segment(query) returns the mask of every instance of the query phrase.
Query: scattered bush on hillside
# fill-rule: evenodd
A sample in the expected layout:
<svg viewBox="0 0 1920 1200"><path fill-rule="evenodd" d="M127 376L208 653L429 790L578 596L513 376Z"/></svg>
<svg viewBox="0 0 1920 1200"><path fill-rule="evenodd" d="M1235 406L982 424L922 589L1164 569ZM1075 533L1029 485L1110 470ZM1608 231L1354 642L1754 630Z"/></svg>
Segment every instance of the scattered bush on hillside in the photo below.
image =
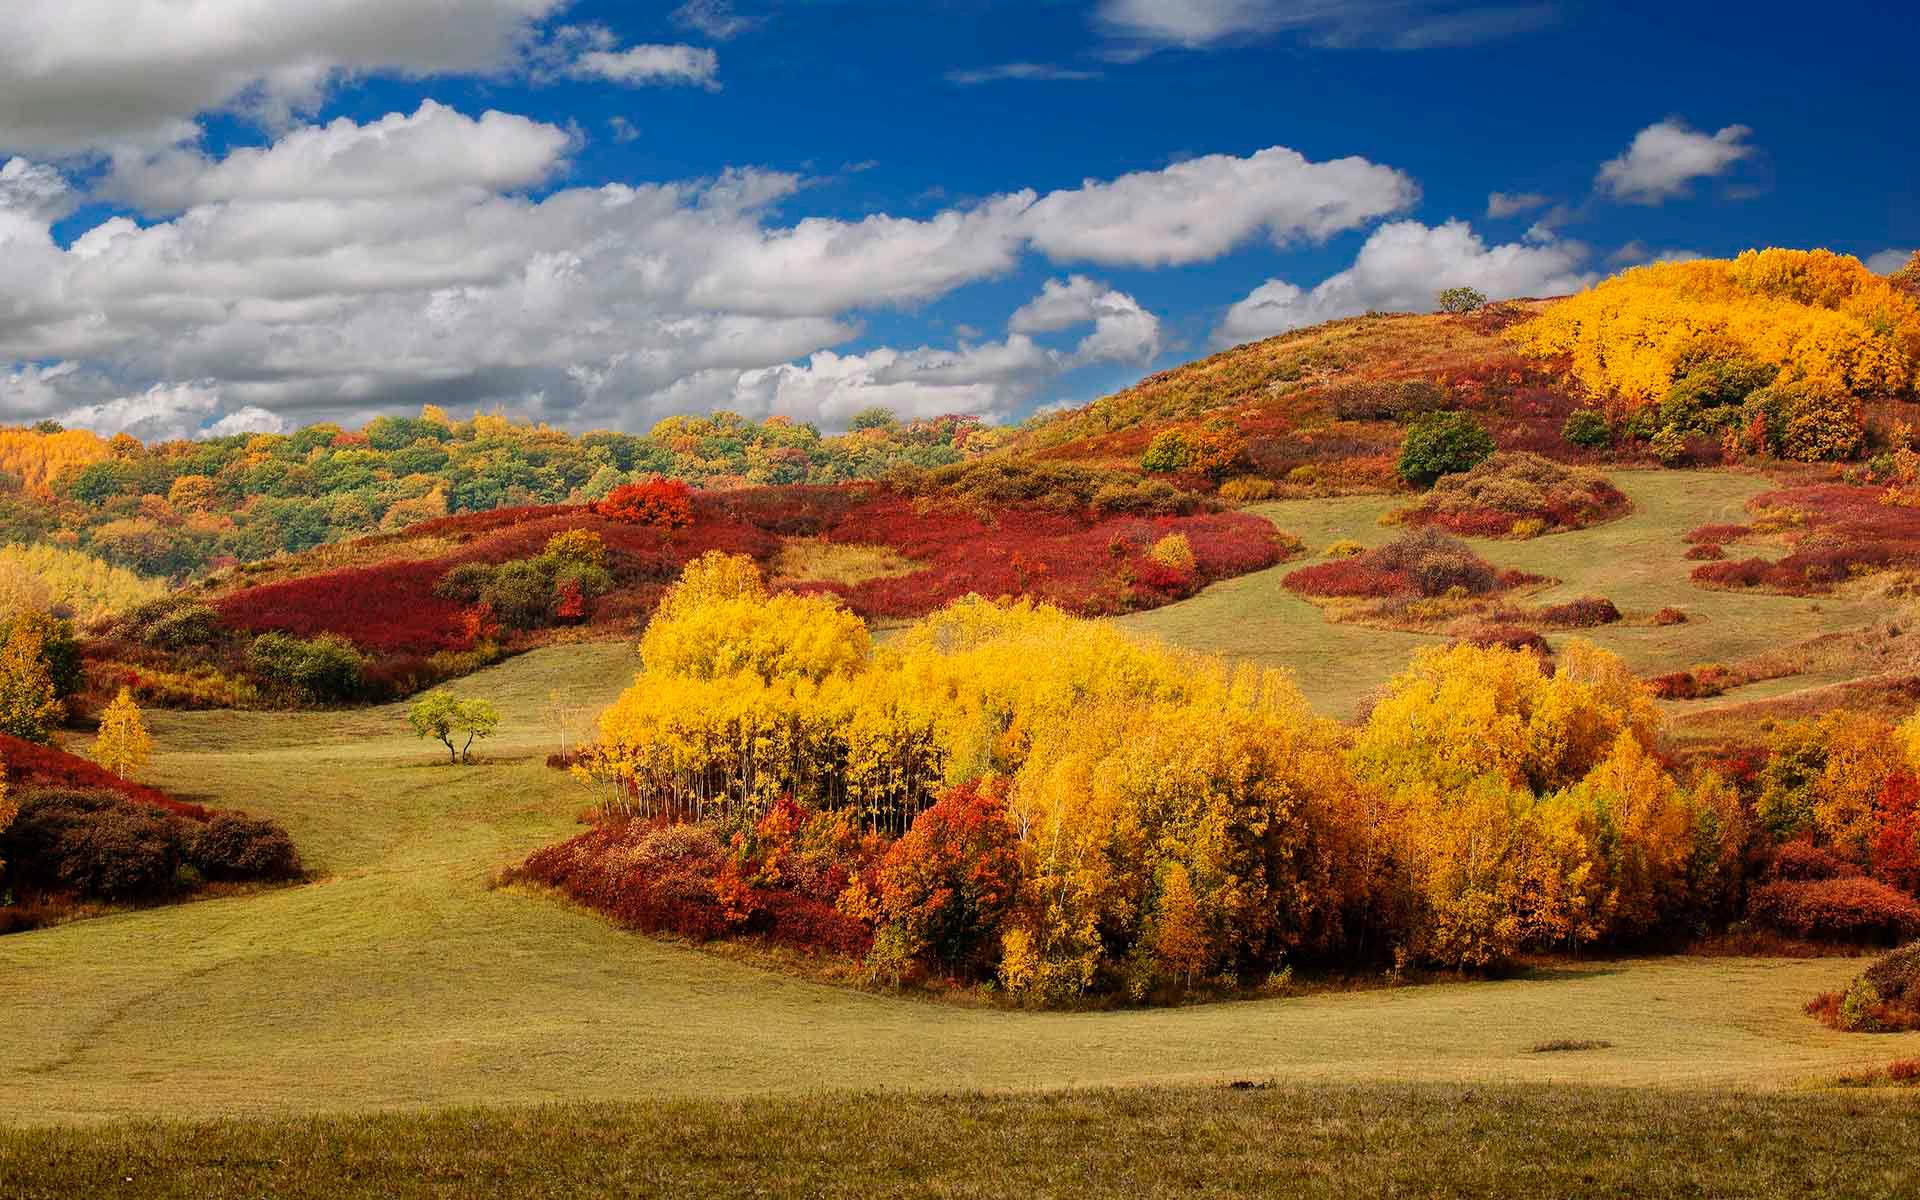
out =
<svg viewBox="0 0 1920 1200"><path fill-rule="evenodd" d="M1612 602L1605 598L1588 596L1539 609L1538 619L1546 625L1559 628L1591 628L1616 623L1622 620L1622 614Z"/></svg>
<svg viewBox="0 0 1920 1200"><path fill-rule="evenodd" d="M1856 943L1892 943L1920 936L1920 905L1910 896L1871 879L1856 877L1797 882L1779 881L1760 885L1749 897L1748 916L1758 924L1793 936Z"/></svg>
<svg viewBox="0 0 1920 1200"><path fill-rule="evenodd" d="M1440 311L1450 314L1464 314L1474 312L1485 307L1489 299L1482 293L1468 286L1453 286L1438 292L1436 304Z"/></svg>
<svg viewBox="0 0 1920 1200"><path fill-rule="evenodd" d="M1350 379L1338 381L1328 386L1324 393L1336 418L1343 421L1403 421L1449 408L1450 398L1446 390L1430 380L1420 379L1395 381Z"/></svg>
<svg viewBox="0 0 1920 1200"><path fill-rule="evenodd" d="M1878 488L1837 484L1820 484L1761 494L1748 503L1756 517L1750 531L1756 534L1786 533L1791 542L1790 553L1775 561L1757 557L1737 561L1709 562L1691 572L1693 580L1711 587L1760 590L1797 595L1822 594L1849 580L1891 568L1920 564L1920 510L1886 502L1886 492ZM1690 539L1715 535L1720 527L1704 527L1689 535Z"/></svg>
<svg viewBox="0 0 1920 1200"><path fill-rule="evenodd" d="M1397 469L1403 480L1418 486L1429 486L1443 476L1470 470L1494 454L1496 447L1491 435L1468 413L1450 412L1428 414L1416 419L1407 427Z"/></svg>
<svg viewBox="0 0 1920 1200"><path fill-rule="evenodd" d="M1142 457L1142 470L1155 473L1194 473L1217 477L1245 464L1247 450L1245 439L1231 423L1214 422L1196 429L1173 429L1163 431L1155 436Z"/></svg>
<svg viewBox="0 0 1920 1200"><path fill-rule="evenodd" d="M1341 597L1444 596L1455 589L1468 596L1485 596L1523 583L1527 577L1500 572L1460 540L1434 530L1418 530L1385 545L1355 555L1301 568L1287 575L1282 583L1289 589L1310 596Z"/></svg>
<svg viewBox="0 0 1920 1200"><path fill-rule="evenodd" d="M1277 486L1271 480L1255 476L1242 476L1229 480L1220 486L1219 496L1226 503L1240 505L1257 503L1272 499L1277 491Z"/></svg>
<svg viewBox="0 0 1920 1200"><path fill-rule="evenodd" d="M1466 471L1441 477L1418 502L1397 514L1402 524L1433 525L1464 535L1499 536L1583 528L1622 515L1629 505L1626 497L1610 481L1596 472L1566 467L1529 452L1496 453Z"/></svg>
<svg viewBox="0 0 1920 1200"><path fill-rule="evenodd" d="M1540 633L1527 627L1513 624L1484 624L1471 629L1462 640L1468 644L1481 649L1498 648L1527 651L1544 659L1552 657L1550 645Z"/></svg>
<svg viewBox="0 0 1920 1200"><path fill-rule="evenodd" d="M274 880L296 878L301 872L299 856L288 833L275 822L238 813L217 813L204 824L190 828L184 844L184 857L205 879L217 881Z"/></svg>

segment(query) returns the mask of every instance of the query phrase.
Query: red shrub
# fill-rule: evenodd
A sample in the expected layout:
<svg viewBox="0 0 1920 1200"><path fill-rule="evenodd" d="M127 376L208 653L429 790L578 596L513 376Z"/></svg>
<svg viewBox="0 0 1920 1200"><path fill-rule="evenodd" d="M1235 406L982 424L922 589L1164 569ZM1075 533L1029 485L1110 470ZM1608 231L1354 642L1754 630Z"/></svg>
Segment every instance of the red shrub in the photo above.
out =
<svg viewBox="0 0 1920 1200"><path fill-rule="evenodd" d="M1651 678L1644 681L1655 698L1669 700L1688 700L1702 698L1708 694L1692 673L1683 671Z"/></svg>
<svg viewBox="0 0 1920 1200"><path fill-rule="evenodd" d="M1920 905L1913 898L1873 880L1858 876L1800 881L1780 880L1762 885L1749 895L1748 916L1763 926L1800 937L1848 942L1899 942L1920 934Z"/></svg>
<svg viewBox="0 0 1920 1200"><path fill-rule="evenodd" d="M1008 817L1005 780L996 785L974 781L951 790L916 818L909 832L889 849L879 874L882 907L888 919L904 929L913 942L950 969L974 963L992 944L1018 893L1022 872L1017 833Z"/></svg>
<svg viewBox="0 0 1920 1200"><path fill-rule="evenodd" d="M1619 622L1623 616L1610 600L1598 597L1582 597L1571 601L1543 608L1539 614L1540 620L1551 626L1574 628L1590 628Z"/></svg>
<svg viewBox="0 0 1920 1200"><path fill-rule="evenodd" d="M1652 622L1656 627L1668 627L1687 623L1689 619L1687 615L1683 610L1671 606L1664 607L1654 614Z"/></svg>
<svg viewBox="0 0 1920 1200"><path fill-rule="evenodd" d="M1920 1083L1920 1059L1897 1060L1889 1064L1887 1071L1889 1079L1894 1083L1906 1085Z"/></svg>
<svg viewBox="0 0 1920 1200"><path fill-rule="evenodd" d="M1769 879L1796 882L1806 882L1855 877L1860 874L1858 869L1824 849L1805 841L1792 841L1777 846L1773 851L1768 867Z"/></svg>
<svg viewBox="0 0 1920 1200"><path fill-rule="evenodd" d="M7 788L23 790L44 787L110 790L135 801L196 821L207 821L213 814L204 807L179 800L158 789L123 779L88 760L48 747L0 733L0 760L4 760Z"/></svg>
<svg viewBox="0 0 1920 1200"><path fill-rule="evenodd" d="M1464 640L1475 646L1483 648L1497 647L1528 650L1546 659L1551 653L1549 645L1543 636L1534 630L1519 625L1490 625L1480 627L1468 635Z"/></svg>
<svg viewBox="0 0 1920 1200"><path fill-rule="evenodd" d="M610 520L667 529L684 528L694 523L691 490L686 483L678 480L656 479L645 483L621 485L591 507L595 514Z"/></svg>
<svg viewBox="0 0 1920 1200"><path fill-rule="evenodd" d="M1684 557L1691 561L1720 561L1726 557L1723 547L1716 543L1707 543L1694 546L1688 550Z"/></svg>
<svg viewBox="0 0 1920 1200"><path fill-rule="evenodd" d="M1883 489L1825 483L1764 494L1749 502L1753 510L1780 509L1804 513L1804 523L1796 529L1791 552L1775 563L1758 557L1736 562L1710 564L1694 570L1693 579L1709 586L1761 589L1795 595L1820 594L1854 576L1899 565L1920 564L1920 509L1883 503ZM1695 534L1718 529L1705 526Z"/></svg>
<svg viewBox="0 0 1920 1200"><path fill-rule="evenodd" d="M1730 541L1737 541L1750 535L1752 531L1749 526L1734 524L1707 524L1696 528L1685 535L1684 541L1697 545L1706 544L1716 545Z"/></svg>

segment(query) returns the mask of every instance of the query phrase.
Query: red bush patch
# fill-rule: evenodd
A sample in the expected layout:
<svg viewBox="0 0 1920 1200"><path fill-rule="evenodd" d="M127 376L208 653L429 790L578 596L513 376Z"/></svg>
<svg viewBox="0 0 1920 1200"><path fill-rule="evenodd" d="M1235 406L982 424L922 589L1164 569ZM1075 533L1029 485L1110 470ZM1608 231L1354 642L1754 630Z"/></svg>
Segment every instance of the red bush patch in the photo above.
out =
<svg viewBox="0 0 1920 1200"><path fill-rule="evenodd" d="M196 821L206 822L213 815L207 808L179 800L158 789L126 780L83 758L0 733L0 760L4 760L6 781L10 790L50 787L109 790L141 803Z"/></svg>
<svg viewBox="0 0 1920 1200"><path fill-rule="evenodd" d="M1752 891L1747 909L1752 920L1777 931L1812 939L1840 941L1894 943L1920 935L1920 905L1911 897L1871 879L1855 876L1807 880L1776 880Z"/></svg>
<svg viewBox="0 0 1920 1200"><path fill-rule="evenodd" d="M1825 484L1765 493L1749 503L1756 511L1772 508L1795 510L1805 515L1804 524L1795 531L1790 553L1775 562L1759 557L1703 565L1693 571L1692 578L1703 585L1735 589L1757 589L1794 595L1822 594L1847 579L1895 566L1920 564L1920 509L1883 503L1885 492L1880 488Z"/></svg>
<svg viewBox="0 0 1920 1200"><path fill-rule="evenodd" d="M1590 628L1619 622L1623 616L1610 600L1600 597L1582 597L1577 599L1541 609L1538 615L1541 621L1551 626L1567 628Z"/></svg>

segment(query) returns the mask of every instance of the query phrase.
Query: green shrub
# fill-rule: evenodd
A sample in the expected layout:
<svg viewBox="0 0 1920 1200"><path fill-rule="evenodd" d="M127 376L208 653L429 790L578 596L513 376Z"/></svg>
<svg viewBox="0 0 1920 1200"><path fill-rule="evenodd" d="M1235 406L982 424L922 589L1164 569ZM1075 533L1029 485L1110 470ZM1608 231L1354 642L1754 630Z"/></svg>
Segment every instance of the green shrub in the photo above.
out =
<svg viewBox="0 0 1920 1200"><path fill-rule="evenodd" d="M122 633L141 644L166 650L182 650L209 644L219 637L221 630L217 611L211 605L183 596L172 596L153 601L129 611L120 622Z"/></svg>
<svg viewBox="0 0 1920 1200"><path fill-rule="evenodd" d="M1470 414L1458 412L1429 414L1419 417L1407 429L1397 469L1403 479L1418 486L1429 486L1440 477L1469 470L1492 455L1496 448L1493 438Z"/></svg>
<svg viewBox="0 0 1920 1200"><path fill-rule="evenodd" d="M1489 300L1484 294L1475 289L1465 286L1458 286L1445 289L1438 294L1437 303L1440 311L1451 314L1462 314L1476 311L1486 306Z"/></svg>
<svg viewBox="0 0 1920 1200"><path fill-rule="evenodd" d="M283 633L271 632L257 637L246 655L249 668L266 680L291 688L315 700L334 701L351 699L361 691L366 661L352 642L335 635L325 634L310 640L302 640Z"/></svg>
<svg viewBox="0 0 1920 1200"><path fill-rule="evenodd" d="M1568 443L1586 448L1598 448L1610 445L1613 440L1613 431L1604 413L1596 409L1579 409L1569 415L1562 428L1562 436Z"/></svg>
<svg viewBox="0 0 1920 1200"><path fill-rule="evenodd" d="M1176 430L1168 430L1155 435L1141 459L1142 470L1158 473L1174 473L1186 470L1194 457L1194 452L1183 432Z"/></svg>

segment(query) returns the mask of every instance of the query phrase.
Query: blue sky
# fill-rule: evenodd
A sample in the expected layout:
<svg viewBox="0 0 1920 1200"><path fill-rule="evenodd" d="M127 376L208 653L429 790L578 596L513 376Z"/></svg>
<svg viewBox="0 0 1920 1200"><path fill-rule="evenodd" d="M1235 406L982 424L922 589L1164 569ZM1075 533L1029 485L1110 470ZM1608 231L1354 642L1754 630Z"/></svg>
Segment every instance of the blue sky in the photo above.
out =
<svg viewBox="0 0 1920 1200"><path fill-rule="evenodd" d="M1920 242L1920 143L1910 133L1919 93L1889 6L1747 7L1416 0L942 0L746 0L624 5L597 0L309 0L297 13L265 0L19 0L0 36L0 261L13 303L0 309L0 406L9 420L53 419L162 438L269 428L440 405L504 410L569 426L643 429L668 413L721 407L837 425L873 402L913 415L970 410L1013 421L1043 405L1081 401L1216 347L1368 308L1417 309L1455 282L1498 294L1551 294L1658 255L1727 254L1755 245L1828 246L1884 265Z"/></svg>

